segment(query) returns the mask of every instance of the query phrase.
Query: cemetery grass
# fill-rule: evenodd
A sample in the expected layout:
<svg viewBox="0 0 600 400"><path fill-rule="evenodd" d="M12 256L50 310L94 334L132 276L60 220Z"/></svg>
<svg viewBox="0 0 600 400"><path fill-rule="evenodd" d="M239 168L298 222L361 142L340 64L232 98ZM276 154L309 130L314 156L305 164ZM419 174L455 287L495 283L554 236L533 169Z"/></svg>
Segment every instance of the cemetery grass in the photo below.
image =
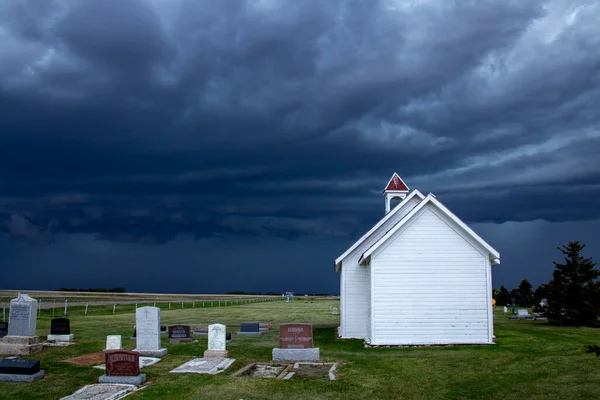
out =
<svg viewBox="0 0 600 400"><path fill-rule="evenodd" d="M198 336L198 343L168 344L163 335L163 346L168 348L170 354L157 364L142 370L148 377L149 387L127 398L136 399L363 399L437 398L452 399L579 399L599 398L600 380L597 373L600 359L584 352L584 344L598 344L598 329L551 327L543 321L510 321L500 308L496 309L495 329L496 345L395 348L364 348L361 340L339 340L335 335L340 316L331 314L331 307L339 307L339 301L298 299L288 303L283 301L201 309L161 310L161 324L191 324L194 328L216 322L226 323L234 341L227 347L235 362L229 369L217 375L173 374L168 372L188 360L202 356L207 340L205 336ZM43 352L28 358L40 359L47 376L42 381L31 384L0 383L0 399L57 399L72 393L86 384L95 383L103 371L87 366L79 366L59 361L69 358L103 350L107 334L122 334L125 349L134 349L135 343L129 339L135 319L134 312L113 315L71 315L71 327L78 343L69 347L46 347ZM229 376L250 362L271 361L271 351L278 343L278 324L282 322L311 322L314 326L316 346L320 347L322 361L338 361L337 381L330 381L324 377L284 381L280 380ZM260 336L236 335L240 323L249 321L270 322L272 330ZM38 333L41 339L49 333L50 317L38 318Z"/></svg>

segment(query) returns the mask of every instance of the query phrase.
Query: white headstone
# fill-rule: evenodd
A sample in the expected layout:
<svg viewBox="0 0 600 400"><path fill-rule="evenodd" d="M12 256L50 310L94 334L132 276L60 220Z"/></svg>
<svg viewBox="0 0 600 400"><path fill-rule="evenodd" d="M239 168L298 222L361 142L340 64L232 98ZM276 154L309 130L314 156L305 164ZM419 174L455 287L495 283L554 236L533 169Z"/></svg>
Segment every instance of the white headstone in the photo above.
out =
<svg viewBox="0 0 600 400"><path fill-rule="evenodd" d="M107 336L106 345L106 350L117 350L122 348L122 346L121 335L109 335Z"/></svg>
<svg viewBox="0 0 600 400"><path fill-rule="evenodd" d="M332 314L336 315L337 313L338 315L338 308L334 307L333 309L332 307Z"/></svg>
<svg viewBox="0 0 600 400"><path fill-rule="evenodd" d="M37 301L26 294L19 293L18 296L10 301L10 310L8 330L7 334L10 336L36 336Z"/></svg>
<svg viewBox="0 0 600 400"><path fill-rule="evenodd" d="M504 313L508 313L508 307L506 306L504 306Z"/></svg>
<svg viewBox="0 0 600 400"><path fill-rule="evenodd" d="M222 351L226 350L226 326L222 324L213 324L208 326L208 350L213 350Z"/></svg>
<svg viewBox="0 0 600 400"><path fill-rule="evenodd" d="M518 312L518 316L525 316L523 317L529 316L528 310L526 309L519 309Z"/></svg>
<svg viewBox="0 0 600 400"><path fill-rule="evenodd" d="M136 308L136 350L159 350L161 342L160 331L160 308L147 306L145 307Z"/></svg>

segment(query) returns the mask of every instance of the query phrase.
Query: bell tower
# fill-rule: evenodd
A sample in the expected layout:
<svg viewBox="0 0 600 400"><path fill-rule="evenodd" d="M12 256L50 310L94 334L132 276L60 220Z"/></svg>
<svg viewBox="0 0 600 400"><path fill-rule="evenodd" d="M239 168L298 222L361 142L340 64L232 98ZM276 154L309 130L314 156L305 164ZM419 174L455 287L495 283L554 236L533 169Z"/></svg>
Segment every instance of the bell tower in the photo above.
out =
<svg viewBox="0 0 600 400"><path fill-rule="evenodd" d="M383 196L385 197L385 214L389 213L391 209L391 200L397 198L403 200L407 195L409 191L408 187L396 172L392 176L383 192Z"/></svg>

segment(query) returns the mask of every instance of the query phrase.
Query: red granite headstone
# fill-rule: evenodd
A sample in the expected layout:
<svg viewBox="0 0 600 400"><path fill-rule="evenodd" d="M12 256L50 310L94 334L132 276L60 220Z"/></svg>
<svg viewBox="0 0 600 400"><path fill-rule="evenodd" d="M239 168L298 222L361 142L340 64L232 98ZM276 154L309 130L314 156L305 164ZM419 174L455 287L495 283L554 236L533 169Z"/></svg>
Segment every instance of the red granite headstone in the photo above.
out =
<svg viewBox="0 0 600 400"><path fill-rule="evenodd" d="M139 361L139 353L123 350L117 350L106 352L106 376L136 376L140 374Z"/></svg>
<svg viewBox="0 0 600 400"><path fill-rule="evenodd" d="M306 324L293 323L289 324L280 324L280 331L279 348L298 349L313 348L313 341L312 324Z"/></svg>

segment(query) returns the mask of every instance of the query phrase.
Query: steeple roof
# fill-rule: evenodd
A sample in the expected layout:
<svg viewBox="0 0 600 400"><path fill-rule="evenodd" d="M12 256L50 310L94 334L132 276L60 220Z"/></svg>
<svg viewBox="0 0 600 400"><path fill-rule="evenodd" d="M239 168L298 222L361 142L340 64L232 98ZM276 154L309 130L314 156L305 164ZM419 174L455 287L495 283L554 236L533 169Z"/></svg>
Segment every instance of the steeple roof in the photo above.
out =
<svg viewBox="0 0 600 400"><path fill-rule="evenodd" d="M385 189L384 188L384 193L387 191L408 191L409 189L407 186L397 173L394 173L388 183Z"/></svg>

